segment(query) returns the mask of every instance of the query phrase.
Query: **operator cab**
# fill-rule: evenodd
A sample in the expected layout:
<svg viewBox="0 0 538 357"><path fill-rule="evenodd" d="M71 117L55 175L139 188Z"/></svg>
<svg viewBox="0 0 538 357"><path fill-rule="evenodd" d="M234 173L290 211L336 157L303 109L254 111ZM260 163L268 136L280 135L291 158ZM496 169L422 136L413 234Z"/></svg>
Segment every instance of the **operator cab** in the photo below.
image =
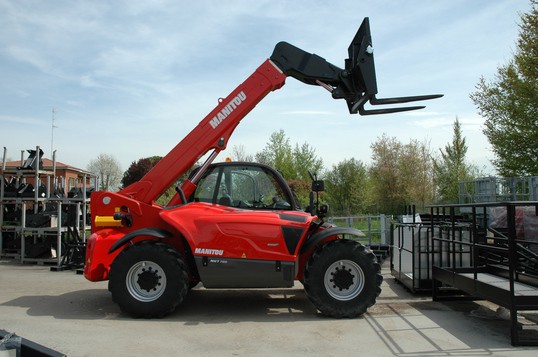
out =
<svg viewBox="0 0 538 357"><path fill-rule="evenodd" d="M243 162L224 162L210 165L197 183L197 188L188 200L192 202L204 202L237 208L258 210L296 210L297 206L291 191L285 181L279 173L270 167L259 163Z"/></svg>

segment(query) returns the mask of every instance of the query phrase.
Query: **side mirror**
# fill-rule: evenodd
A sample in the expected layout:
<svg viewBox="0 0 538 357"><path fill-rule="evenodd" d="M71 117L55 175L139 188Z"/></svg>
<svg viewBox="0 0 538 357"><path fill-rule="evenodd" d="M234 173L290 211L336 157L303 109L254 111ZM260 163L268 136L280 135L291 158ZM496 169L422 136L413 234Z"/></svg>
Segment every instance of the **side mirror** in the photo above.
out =
<svg viewBox="0 0 538 357"><path fill-rule="evenodd" d="M310 203L309 201L308 211L313 215L318 215L321 220L327 213L328 211L328 204L319 204L319 192L324 192L324 180L317 180L317 175L313 173L309 169L310 178L311 176L312 182L311 191L309 197Z"/></svg>
<svg viewBox="0 0 538 357"><path fill-rule="evenodd" d="M324 181L322 180L313 180L312 182L312 186L311 190L314 192L323 192L324 190Z"/></svg>
<svg viewBox="0 0 538 357"><path fill-rule="evenodd" d="M327 214L329 210L329 205L324 203L325 204L321 204L319 209L318 216L321 218L325 217Z"/></svg>

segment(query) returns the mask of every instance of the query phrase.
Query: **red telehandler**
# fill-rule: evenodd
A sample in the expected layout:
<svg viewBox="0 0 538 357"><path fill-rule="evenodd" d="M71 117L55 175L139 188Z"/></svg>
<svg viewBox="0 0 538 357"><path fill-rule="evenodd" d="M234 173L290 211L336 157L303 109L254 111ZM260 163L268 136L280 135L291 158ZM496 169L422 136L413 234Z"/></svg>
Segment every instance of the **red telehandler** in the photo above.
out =
<svg viewBox="0 0 538 357"><path fill-rule="evenodd" d="M325 184L314 175L309 210L300 211L294 195L280 174L270 167L256 163L236 162L212 163L219 152L225 149L234 130L243 118L270 92L282 88L288 75L307 84L320 86L330 91L333 98L346 100L350 114L382 114L425 108L421 106L366 109L365 104L386 105L438 98L434 95L378 99L372 44L368 18L365 18L349 47L344 70L320 57L283 42L277 44L272 55L249 77L225 98L180 142L141 179L117 192L96 191L91 194L92 233L87 242L84 275L90 281L109 280L109 289L114 300L124 312L136 317L163 317L176 309L191 288L201 282L205 288L275 288L292 287L296 279L303 284L307 296L321 313L334 317L353 317L363 314L375 301L381 290L380 264L370 250L353 239L363 234L354 228L333 226L324 222L328 207L315 198ZM181 176L187 173L203 155L208 158L176 190L174 197L163 207L154 201Z"/></svg>

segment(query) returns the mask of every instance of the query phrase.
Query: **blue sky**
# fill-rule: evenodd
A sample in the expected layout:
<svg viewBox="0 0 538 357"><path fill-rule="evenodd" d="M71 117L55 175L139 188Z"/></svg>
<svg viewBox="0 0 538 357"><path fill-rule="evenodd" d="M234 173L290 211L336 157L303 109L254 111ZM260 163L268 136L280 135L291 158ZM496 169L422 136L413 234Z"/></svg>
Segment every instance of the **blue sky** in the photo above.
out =
<svg viewBox="0 0 538 357"><path fill-rule="evenodd" d="M369 17L374 45L379 97L443 93L445 98L424 102L427 108L420 111L379 116L349 115L344 101L334 101L323 88L305 85L289 77L284 87L265 98L238 127L221 159L235 146L242 146L248 154L262 151L272 132L283 129L293 144L310 143L327 168L345 159L354 158L368 164L371 159L370 144L384 134L406 143L413 139L428 142L436 152L452 140L452 124L458 116L469 147L468 160L493 174L489 160L493 158L488 141L482 133L483 122L469 96L481 76L493 80L497 68L511 59L518 33L519 14L531 8L526 0L380 0L222 1L199 0L194 2L163 0L142 1L40 0L0 0L0 146L7 147L9 159L18 160L21 151L40 145L50 158L52 140L59 161L83 168L101 153L113 155L125 170L139 158L165 154L216 106L218 98L225 97L270 56L277 41L287 41L342 68L349 43L364 17ZM53 108L56 128L52 128Z"/></svg>

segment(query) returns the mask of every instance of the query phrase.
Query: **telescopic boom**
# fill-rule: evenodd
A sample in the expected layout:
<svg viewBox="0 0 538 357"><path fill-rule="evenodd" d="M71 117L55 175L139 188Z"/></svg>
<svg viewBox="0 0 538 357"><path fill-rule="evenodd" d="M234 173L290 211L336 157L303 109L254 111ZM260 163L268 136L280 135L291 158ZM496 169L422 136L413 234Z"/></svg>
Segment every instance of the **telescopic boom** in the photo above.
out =
<svg viewBox="0 0 538 357"><path fill-rule="evenodd" d="M122 189L119 193L149 204L155 200L183 174L187 172L205 153L212 152L195 177L185 181L175 197L170 201L169 205L180 203L194 191L196 181L203 173L205 169L227 145L230 137L239 123L267 94L282 87L285 83L286 77L292 77L306 84L320 86L330 91L334 99L344 99L351 114L369 115L393 113L425 108L422 106L397 107L365 110L366 103L374 106L398 104L440 98L440 94L380 99L376 97L377 87L372 43L368 18L365 18L350 45L344 69L339 68L320 57L302 50L286 42L281 42L276 45L272 55L249 77L225 98L219 100L219 104L180 142L140 180Z"/></svg>

